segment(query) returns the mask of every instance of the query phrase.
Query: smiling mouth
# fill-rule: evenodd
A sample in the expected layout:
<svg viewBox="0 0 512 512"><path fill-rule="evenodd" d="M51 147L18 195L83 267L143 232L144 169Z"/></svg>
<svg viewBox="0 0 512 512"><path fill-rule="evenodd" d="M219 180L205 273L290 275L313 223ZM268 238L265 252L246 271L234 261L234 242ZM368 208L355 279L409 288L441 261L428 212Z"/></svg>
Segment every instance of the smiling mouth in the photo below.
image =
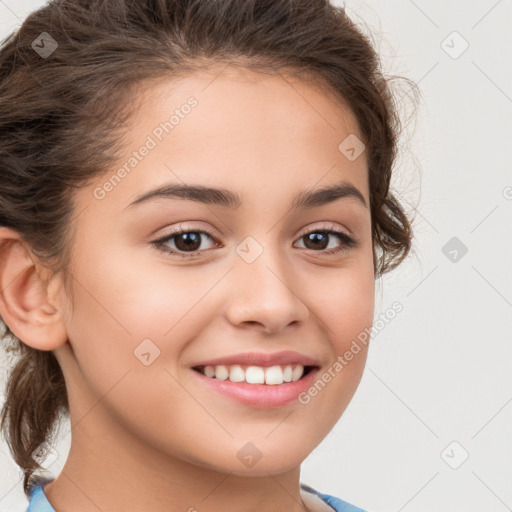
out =
<svg viewBox="0 0 512 512"><path fill-rule="evenodd" d="M300 364L277 365L271 366L239 365L235 364L233 365L202 365L191 368L206 377L216 380L237 383L276 385L281 385L295 382L302 379L318 366L304 366Z"/></svg>

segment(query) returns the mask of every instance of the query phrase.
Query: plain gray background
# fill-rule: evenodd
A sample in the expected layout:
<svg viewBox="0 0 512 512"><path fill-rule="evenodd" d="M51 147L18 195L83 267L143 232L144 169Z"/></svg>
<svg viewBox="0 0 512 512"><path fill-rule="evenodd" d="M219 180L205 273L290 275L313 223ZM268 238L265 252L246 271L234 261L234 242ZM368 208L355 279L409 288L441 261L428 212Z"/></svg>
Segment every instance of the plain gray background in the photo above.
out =
<svg viewBox="0 0 512 512"><path fill-rule="evenodd" d="M511 0L429 2L425 0L394 0L367 2L347 0L346 12L370 31L381 54L386 75L405 75L418 83L423 96L417 112L405 131L394 187L406 208L415 215L414 252L397 271L377 282L376 320L397 300L404 309L381 328L372 341L365 373L353 400L333 431L303 464L301 481L374 512L488 511L501 512L512 509L512 346L512 287L511 212L512 208L511 137L512 88L511 83ZM0 443L0 512L22 512L26 506L19 468L15 465L4 443ZM29 12L44 4L40 1L0 0L0 38L19 25ZM56 477L65 463L70 436L61 439L54 455L46 463ZM406 89L398 92L405 117L411 112Z"/></svg>

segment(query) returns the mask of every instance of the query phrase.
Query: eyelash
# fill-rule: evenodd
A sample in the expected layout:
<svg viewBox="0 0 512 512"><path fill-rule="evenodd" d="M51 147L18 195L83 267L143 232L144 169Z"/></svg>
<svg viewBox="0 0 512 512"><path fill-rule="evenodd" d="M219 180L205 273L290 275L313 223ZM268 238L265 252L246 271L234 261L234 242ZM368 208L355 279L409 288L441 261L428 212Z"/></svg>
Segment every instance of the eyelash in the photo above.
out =
<svg viewBox="0 0 512 512"><path fill-rule="evenodd" d="M197 256L201 251L181 252L169 249L166 243L178 236L187 233L192 233L207 234L214 242L215 240L214 234L206 229L190 229L184 230L180 229L150 243L158 248L158 250L169 255L176 255L184 258ZM341 242L340 246L334 249L317 251L312 251L330 255L345 252L347 252L358 245L355 239L343 232L338 230L322 228L310 231L300 236L299 240L313 233L319 233L333 235L337 236Z"/></svg>

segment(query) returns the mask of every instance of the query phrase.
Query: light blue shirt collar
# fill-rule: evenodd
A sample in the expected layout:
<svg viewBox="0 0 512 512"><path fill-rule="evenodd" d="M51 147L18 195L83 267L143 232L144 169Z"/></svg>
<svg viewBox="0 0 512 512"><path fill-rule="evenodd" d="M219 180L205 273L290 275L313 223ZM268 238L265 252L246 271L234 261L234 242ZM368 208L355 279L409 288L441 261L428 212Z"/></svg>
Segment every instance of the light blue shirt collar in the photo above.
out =
<svg viewBox="0 0 512 512"><path fill-rule="evenodd" d="M45 480L38 483L32 490L28 508L26 512L56 512L47 499L42 487L53 480ZM366 512L366 511L336 497L326 494L321 493L305 484L301 484L302 488L319 496L324 501L330 505L336 512Z"/></svg>

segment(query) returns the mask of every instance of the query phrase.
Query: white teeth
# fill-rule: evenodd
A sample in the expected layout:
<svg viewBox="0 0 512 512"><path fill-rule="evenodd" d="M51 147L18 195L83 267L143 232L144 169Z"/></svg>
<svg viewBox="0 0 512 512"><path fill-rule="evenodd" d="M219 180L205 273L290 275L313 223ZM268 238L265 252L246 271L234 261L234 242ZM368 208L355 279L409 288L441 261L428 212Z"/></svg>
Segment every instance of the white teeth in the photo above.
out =
<svg viewBox="0 0 512 512"><path fill-rule="evenodd" d="M215 378L219 380L224 380L228 379L229 373L227 368L223 365L220 365L215 367Z"/></svg>
<svg viewBox="0 0 512 512"><path fill-rule="evenodd" d="M212 366L208 365L204 367L204 374L208 377L215 377L215 368Z"/></svg>
<svg viewBox="0 0 512 512"><path fill-rule="evenodd" d="M233 382L241 382L245 380L245 376L244 371L240 365L233 365L229 373L229 380Z"/></svg>
<svg viewBox="0 0 512 512"><path fill-rule="evenodd" d="M208 377L224 381L228 380L232 382L246 382L252 384L257 384L278 385L289 382L294 382L300 379L304 373L304 367L300 364L295 365L287 365L283 366L277 365L270 367L248 366L245 371L241 365L234 365L230 366L220 365L214 366L208 365L204 367L203 374Z"/></svg>
<svg viewBox="0 0 512 512"><path fill-rule="evenodd" d="M302 365L298 365L293 369L292 374L292 381L296 381L300 379L302 377L304 369Z"/></svg>
<svg viewBox="0 0 512 512"><path fill-rule="evenodd" d="M280 366L274 366L266 369L265 374L265 383L269 385L275 385L282 384L284 380L283 379L283 371Z"/></svg>
<svg viewBox="0 0 512 512"><path fill-rule="evenodd" d="M245 372L245 382L252 384L264 384L265 380L265 375L264 371L262 367L253 366L249 366Z"/></svg>

